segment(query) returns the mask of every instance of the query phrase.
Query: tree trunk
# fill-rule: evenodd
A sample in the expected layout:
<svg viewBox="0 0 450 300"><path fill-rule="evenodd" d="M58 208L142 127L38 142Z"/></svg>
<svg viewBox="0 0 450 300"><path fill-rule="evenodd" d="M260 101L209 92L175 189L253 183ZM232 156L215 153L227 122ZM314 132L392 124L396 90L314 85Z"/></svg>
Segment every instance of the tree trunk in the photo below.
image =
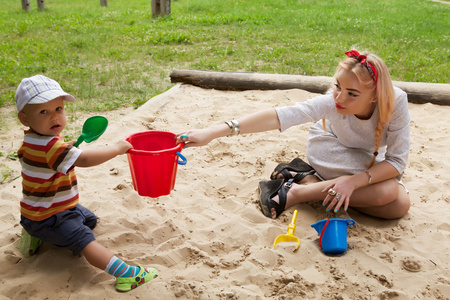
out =
<svg viewBox="0 0 450 300"><path fill-rule="evenodd" d="M45 0L37 0L37 5L39 10L44 10L46 8L45 4Z"/></svg>
<svg viewBox="0 0 450 300"><path fill-rule="evenodd" d="M21 0L22 5L22 9L26 11L30 11L31 9L30 4L30 0Z"/></svg>
<svg viewBox="0 0 450 300"><path fill-rule="evenodd" d="M163 16L171 13L171 0L151 0L152 14L153 17L155 18L159 16Z"/></svg>

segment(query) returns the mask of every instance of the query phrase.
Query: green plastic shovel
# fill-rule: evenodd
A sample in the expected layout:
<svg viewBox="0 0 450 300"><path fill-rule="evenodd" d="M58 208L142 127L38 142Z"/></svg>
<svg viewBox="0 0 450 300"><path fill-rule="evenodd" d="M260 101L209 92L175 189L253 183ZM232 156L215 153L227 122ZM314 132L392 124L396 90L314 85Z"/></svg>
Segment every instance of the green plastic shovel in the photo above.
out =
<svg viewBox="0 0 450 300"><path fill-rule="evenodd" d="M105 117L101 116L92 116L87 119L84 124L82 129L82 133L79 137L74 145L76 147L82 143L84 141L88 143L89 143L96 140L97 139L103 134L106 129L108 124L108 120Z"/></svg>

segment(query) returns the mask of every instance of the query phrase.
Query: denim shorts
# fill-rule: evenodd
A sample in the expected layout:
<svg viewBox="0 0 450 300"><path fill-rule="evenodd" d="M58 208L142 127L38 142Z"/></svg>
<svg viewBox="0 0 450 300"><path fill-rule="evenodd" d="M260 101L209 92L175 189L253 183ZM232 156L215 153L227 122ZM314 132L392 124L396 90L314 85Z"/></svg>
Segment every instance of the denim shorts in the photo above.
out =
<svg viewBox="0 0 450 300"><path fill-rule="evenodd" d="M97 225L97 217L91 211L79 204L77 206L71 209L57 213L49 218L41 221L33 221L22 216L20 223L30 235L44 241L60 247L69 248L76 255L80 254L83 249L96 238L91 230Z"/></svg>

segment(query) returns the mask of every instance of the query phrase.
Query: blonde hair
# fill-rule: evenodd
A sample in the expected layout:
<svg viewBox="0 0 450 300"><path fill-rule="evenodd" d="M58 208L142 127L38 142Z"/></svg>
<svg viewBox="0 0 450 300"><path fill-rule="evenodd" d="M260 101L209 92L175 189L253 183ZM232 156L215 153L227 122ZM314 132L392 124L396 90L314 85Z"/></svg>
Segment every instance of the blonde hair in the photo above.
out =
<svg viewBox="0 0 450 300"><path fill-rule="evenodd" d="M340 70L345 70L354 73L362 85L374 92L378 105L378 120L375 132L375 140L374 151L372 159L368 165L366 165L367 169L373 166L381 143L382 135L387 124L391 117L395 99L395 94L390 75L387 67L383 61L377 56L369 52L362 52L361 54L367 56L366 60L376 69L378 74L377 81L375 82L368 70L366 66L356 59L349 57L339 63L335 75L336 76ZM324 131L325 129L325 122L323 119Z"/></svg>

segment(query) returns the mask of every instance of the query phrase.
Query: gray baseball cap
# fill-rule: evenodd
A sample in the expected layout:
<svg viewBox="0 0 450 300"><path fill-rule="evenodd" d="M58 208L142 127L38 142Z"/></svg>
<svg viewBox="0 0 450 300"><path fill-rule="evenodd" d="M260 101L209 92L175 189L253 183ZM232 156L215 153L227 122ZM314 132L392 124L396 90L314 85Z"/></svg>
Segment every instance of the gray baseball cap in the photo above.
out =
<svg viewBox="0 0 450 300"><path fill-rule="evenodd" d="M19 85L16 92L15 99L17 108L19 112L23 109L25 105L30 104L36 104L45 103L55 99L59 97L64 96L64 100L71 102L75 101L74 97L67 93L63 91L59 83L54 80L42 75L36 75L31 77L23 79Z"/></svg>

